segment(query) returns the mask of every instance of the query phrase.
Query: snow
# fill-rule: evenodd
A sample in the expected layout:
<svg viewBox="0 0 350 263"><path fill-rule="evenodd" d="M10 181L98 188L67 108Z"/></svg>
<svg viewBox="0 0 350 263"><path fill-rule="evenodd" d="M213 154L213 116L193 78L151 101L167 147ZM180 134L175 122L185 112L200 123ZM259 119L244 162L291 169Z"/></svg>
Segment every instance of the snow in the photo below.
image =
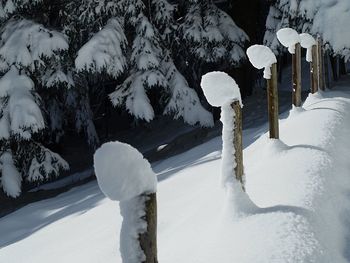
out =
<svg viewBox="0 0 350 263"><path fill-rule="evenodd" d="M300 37L298 33L298 32L291 28L283 28L277 31L277 38L283 46L287 47L289 52L292 54L296 53L295 52L295 45L298 43L300 43Z"/></svg>
<svg viewBox="0 0 350 263"><path fill-rule="evenodd" d="M29 67L29 69L34 70L37 65L44 65L42 58L56 56L55 52L66 50L68 49L68 44L66 38L66 36L56 31L50 30L41 25L29 20L23 19L21 20L10 20L5 26L1 34L0 45L0 66L2 70L7 70L14 64L20 67Z"/></svg>
<svg viewBox="0 0 350 263"><path fill-rule="evenodd" d="M308 62L312 62L312 47L317 44L317 43L314 37L311 35L307 33L303 33L299 35L300 39L300 43L303 48L307 49L306 55L306 59Z"/></svg>
<svg viewBox="0 0 350 263"><path fill-rule="evenodd" d="M202 75L201 86L206 97L208 101L212 106L219 107L237 100L242 104L239 88L235 80L226 73L222 72L212 72Z"/></svg>
<svg viewBox="0 0 350 263"><path fill-rule="evenodd" d="M12 154L9 152L4 152L0 157L0 168L2 175L1 180L1 184L3 187L5 193L9 196L14 198L18 197L21 193L21 187L22 179L21 175L16 168L13 161Z"/></svg>
<svg viewBox="0 0 350 263"><path fill-rule="evenodd" d="M219 183L219 173L221 161L221 138L216 138L185 153L154 164L153 168L159 180L158 189L158 240L159 262L170 263L186 262L207 263L217 262L224 263L291 263L308 262L327 263L331 262L344 263L350 261L349 246L350 191L349 164L350 142L347 137L350 126L350 97L349 86L309 96L303 106L304 111L280 121L280 140L269 140L265 126L244 131L244 158L247 194L261 208L236 220L228 212L230 202ZM95 262L122 262L118 248L120 241L118 234L123 221L114 203L103 196L95 181L51 199L31 204L7 216L0 219L0 262L13 263L24 262L28 263Z"/></svg>
<svg viewBox="0 0 350 263"><path fill-rule="evenodd" d="M156 190L157 179L148 161L142 157L144 156L130 145L119 142L111 142L103 145L98 149L94 155L94 163L95 171L99 186L105 195L112 200L125 201L145 193L154 193Z"/></svg>
<svg viewBox="0 0 350 263"><path fill-rule="evenodd" d="M276 57L270 48L262 45L252 45L254 46L250 46L247 50L247 55L249 59L249 60L255 68L260 69L264 68L264 78L266 79L270 79L271 77L271 68L272 64L277 63L277 61Z"/></svg>
<svg viewBox="0 0 350 263"><path fill-rule="evenodd" d="M31 92L34 87L33 81L27 76L19 73L18 69L13 65L8 72L0 79L0 98L8 97L7 103L2 105L3 113L0 119L1 121L0 125L1 131L0 137L6 138L9 134L9 132L18 135L24 139L30 139L32 135L31 134L39 131L45 128L44 120L40 109L36 103L34 98Z"/></svg>
<svg viewBox="0 0 350 263"><path fill-rule="evenodd" d="M120 235L120 249L122 261L124 263L134 263L145 262L145 256L140 245L138 238L140 233L144 233L147 229L147 223L144 219L145 214L145 208L146 196L137 196L130 200L120 202L120 212L123 218Z"/></svg>
<svg viewBox="0 0 350 263"><path fill-rule="evenodd" d="M121 75L127 66L126 59L124 55L124 49L126 48L127 42L123 29L117 19L110 19L104 28L98 32L78 51L78 55L75 61L75 66L78 71L86 70L100 73L105 70L108 74L116 78Z"/></svg>

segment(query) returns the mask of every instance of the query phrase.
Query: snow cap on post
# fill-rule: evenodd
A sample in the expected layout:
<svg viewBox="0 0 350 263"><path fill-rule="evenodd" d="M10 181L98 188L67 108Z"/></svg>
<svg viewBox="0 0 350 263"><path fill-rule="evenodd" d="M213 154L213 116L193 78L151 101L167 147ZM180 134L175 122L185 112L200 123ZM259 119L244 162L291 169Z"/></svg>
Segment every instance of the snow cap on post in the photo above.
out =
<svg viewBox="0 0 350 263"><path fill-rule="evenodd" d="M110 199L116 201L123 201L128 200L145 193L152 193L156 192L157 181L156 176L151 167L149 162L145 159L141 153L131 146L127 144L119 142L109 142L101 146L94 154L94 166L97 179L100 188L105 195Z"/></svg>
<svg viewBox="0 0 350 263"><path fill-rule="evenodd" d="M295 45L298 43L300 43L300 37L297 31L291 28L282 28L284 29L280 29L277 33L277 37L280 43L284 46L288 48L288 50L291 54L295 54Z"/></svg>
<svg viewBox="0 0 350 263"><path fill-rule="evenodd" d="M271 77L271 68L272 64L277 63L277 60L275 55L269 47L262 45L253 45L247 49L247 55L249 59L249 60L254 67L258 69L263 69L264 67L264 78L266 79L270 79Z"/></svg>
<svg viewBox="0 0 350 263"><path fill-rule="evenodd" d="M311 35L307 33L303 33L301 34L300 35L300 43L303 48L307 49L306 56L306 61L308 62L312 62L312 47L317 44L317 43L314 37Z"/></svg>
<svg viewBox="0 0 350 263"><path fill-rule="evenodd" d="M221 107L228 103L232 103L234 101L239 101L242 107L241 93L238 86L234 79L226 73L217 71L218 72L211 72L206 74L202 76L201 85L203 92L209 103L213 106L217 107Z"/></svg>

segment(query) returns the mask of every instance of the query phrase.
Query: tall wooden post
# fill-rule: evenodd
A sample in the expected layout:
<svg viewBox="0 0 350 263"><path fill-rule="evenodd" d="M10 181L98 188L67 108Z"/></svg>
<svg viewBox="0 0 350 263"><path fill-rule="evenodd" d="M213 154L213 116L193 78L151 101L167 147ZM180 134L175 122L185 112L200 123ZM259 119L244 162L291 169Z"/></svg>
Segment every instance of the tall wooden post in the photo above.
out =
<svg viewBox="0 0 350 263"><path fill-rule="evenodd" d="M152 193L144 196L146 198L145 205L145 215L143 219L147 222L147 231L139 235L139 240L141 248L145 255L146 259L141 263L158 263L157 254L157 204L156 193Z"/></svg>
<svg viewBox="0 0 350 263"><path fill-rule="evenodd" d="M323 62L324 64L323 55L323 45L322 40L319 36L317 39L318 54L318 58L317 63L318 61L318 85L319 89L324 91L325 90L324 81L324 69Z"/></svg>
<svg viewBox="0 0 350 263"><path fill-rule="evenodd" d="M325 80L325 84L326 88L330 89L331 87L330 74L329 69L330 65L329 60L329 50L327 49L324 53L324 64Z"/></svg>
<svg viewBox="0 0 350 263"><path fill-rule="evenodd" d="M234 144L233 146L235 150L235 154L236 167L234 168L235 172L236 179L240 182L243 189L244 190L245 190L244 186L243 177L244 172L243 163L243 155L242 128L242 111L241 106L239 101L234 101L231 105L232 109L233 109L235 114L235 118L234 123L235 123L234 132Z"/></svg>
<svg viewBox="0 0 350 263"><path fill-rule="evenodd" d="M293 95L292 99L293 103L294 106L299 107L301 106L301 46L298 42L295 46L295 52L292 56L292 75Z"/></svg>
<svg viewBox="0 0 350 263"><path fill-rule="evenodd" d="M279 124L278 120L279 112L278 95L277 82L277 65L278 64L274 63L271 68L271 78L267 80L267 92L268 106L269 124L269 128L270 138L279 139Z"/></svg>
<svg viewBox="0 0 350 263"><path fill-rule="evenodd" d="M311 76L310 74L311 84L311 93L313 94L317 92L318 90L318 56L317 54L318 50L317 45L313 45L315 46L312 46L312 62L310 62L310 70Z"/></svg>

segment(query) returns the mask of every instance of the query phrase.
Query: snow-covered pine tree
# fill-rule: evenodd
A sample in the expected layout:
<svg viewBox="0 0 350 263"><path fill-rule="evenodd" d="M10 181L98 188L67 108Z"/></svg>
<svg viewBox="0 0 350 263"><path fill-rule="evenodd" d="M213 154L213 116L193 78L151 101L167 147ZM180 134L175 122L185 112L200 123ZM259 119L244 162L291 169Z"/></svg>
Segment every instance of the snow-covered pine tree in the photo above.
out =
<svg viewBox="0 0 350 263"><path fill-rule="evenodd" d="M278 40L276 34L279 29L288 27L296 30L300 32L304 32L308 30L311 21L304 16L300 12L300 7L302 0L277 0L274 4L270 6L269 13L266 22L266 31L264 37L264 44L270 47L276 54L280 53L284 49Z"/></svg>
<svg viewBox="0 0 350 263"><path fill-rule="evenodd" d="M236 25L232 18L219 8L211 0L191 0L182 2L184 6L181 9L186 11L182 16L181 23L179 27L179 38L176 46L176 50L180 50L179 54L185 54L179 57L176 61L178 65L183 61L181 67L187 70L186 76L193 76L193 82L200 91L199 84L201 76L210 70L209 65L217 69L224 70L230 67L239 65L245 58L245 54L243 48L244 45L249 39L246 33Z"/></svg>
<svg viewBox="0 0 350 263"><path fill-rule="evenodd" d="M196 93L188 86L187 82L176 68L171 59L170 54L165 47L166 40L170 42L171 25L168 20L173 19L173 6L163 0L144 3L140 0L119 1L112 18L93 35L87 43L80 49L75 63L77 70L81 72L85 71L96 74L106 74L116 80L124 73L126 77L123 81L110 96L112 102L115 106L124 107L132 115L139 119L149 121L153 119L155 115L154 107L162 109L165 114L174 114L176 118L182 117L189 124L199 123L203 126L209 126L213 124L211 114L203 108ZM152 5L157 11L155 20L151 21L148 17L152 17L151 10L146 9ZM159 96L156 100L151 102L148 94L153 89ZM162 31L162 36L152 22L157 22Z"/></svg>
<svg viewBox="0 0 350 263"><path fill-rule="evenodd" d="M94 112L91 106L91 96L94 102L101 104L107 95L103 84L107 75L103 73L100 78L97 74L91 74L96 66L92 64L86 65L78 52L82 46L84 50L91 49L88 51L93 51L93 47L99 41L103 41L101 38L92 40L96 43L89 46L85 45L93 35L105 26L110 18L116 17L120 10L120 1L103 0L99 1L89 0L81 1L68 1L60 13L62 23L63 31L68 37L69 45L69 56L66 60L74 80L75 88L67 91L66 101L69 115L75 125L76 131L84 133L90 146L94 148L99 145L99 137L96 130L94 122ZM83 55L89 55L90 62L98 57L86 53ZM113 36L107 39L109 46L113 45ZM104 68L96 68L98 73L102 73ZM75 66L75 61L83 63ZM114 25L108 25L109 29ZM101 48L100 52L105 52ZM103 63L101 58L99 62Z"/></svg>
<svg viewBox="0 0 350 263"><path fill-rule="evenodd" d="M276 32L280 29L286 27L290 27L300 32L305 32L313 34L315 36L321 36L334 55L339 55L343 57L347 60L350 58L350 34L347 29L350 18L350 13L347 11L350 7L350 2L346 0L336 0L331 2L327 0L277 0L270 8L266 23L266 31L264 39L265 44L272 48L277 53L281 52L281 48L276 37ZM336 21L333 17L337 17Z"/></svg>
<svg viewBox="0 0 350 263"><path fill-rule="evenodd" d="M46 180L53 176L58 176L60 169L68 169L68 165L59 155L52 152L43 145L38 135L44 131L46 125L42 108L42 101L38 92L40 88L52 89L55 82L62 82L58 75L58 69L60 53L68 48L65 36L55 31L49 30L42 25L18 16L13 17L9 15L0 32L0 70L2 74L0 82L0 172L2 189L8 196L17 197L21 194L21 184L23 180L30 182L38 182Z"/></svg>

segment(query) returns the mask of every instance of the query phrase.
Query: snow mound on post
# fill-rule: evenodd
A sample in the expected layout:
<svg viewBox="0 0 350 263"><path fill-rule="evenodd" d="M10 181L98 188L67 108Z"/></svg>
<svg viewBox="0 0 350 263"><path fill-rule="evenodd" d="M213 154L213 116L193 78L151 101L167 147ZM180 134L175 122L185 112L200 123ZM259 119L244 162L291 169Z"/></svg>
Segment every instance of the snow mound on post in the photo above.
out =
<svg viewBox="0 0 350 263"><path fill-rule="evenodd" d="M264 72L264 78L266 79L270 79L271 77L271 68L272 64L277 63L277 60L275 55L270 48L263 45L253 45L247 49L247 55L249 59L249 60L254 67L258 69L265 69Z"/></svg>
<svg viewBox="0 0 350 263"><path fill-rule="evenodd" d="M300 37L300 43L303 48L307 49L306 58L307 62L312 62L312 48L315 44L316 46L316 41L313 36L307 33L303 33L299 35Z"/></svg>
<svg viewBox="0 0 350 263"><path fill-rule="evenodd" d="M283 46L287 47L289 52L292 54L295 54L295 45L298 43L300 43L300 37L298 33L298 32L291 28L282 28L284 29L280 29L277 33L277 38Z"/></svg>
<svg viewBox="0 0 350 263"><path fill-rule="evenodd" d="M119 142L111 142L103 145L98 149L94 155L94 166L97 179L99 186L104 194L111 200L120 201L129 200L144 193L152 193L156 191L157 180L155 174L152 170L150 164L143 156L143 155L130 145Z"/></svg>
<svg viewBox="0 0 350 263"><path fill-rule="evenodd" d="M202 76L201 84L204 94L208 101L212 106L219 107L236 100L238 100L242 106L241 96L239 88L237 84L234 79L227 74L223 72L211 72Z"/></svg>

